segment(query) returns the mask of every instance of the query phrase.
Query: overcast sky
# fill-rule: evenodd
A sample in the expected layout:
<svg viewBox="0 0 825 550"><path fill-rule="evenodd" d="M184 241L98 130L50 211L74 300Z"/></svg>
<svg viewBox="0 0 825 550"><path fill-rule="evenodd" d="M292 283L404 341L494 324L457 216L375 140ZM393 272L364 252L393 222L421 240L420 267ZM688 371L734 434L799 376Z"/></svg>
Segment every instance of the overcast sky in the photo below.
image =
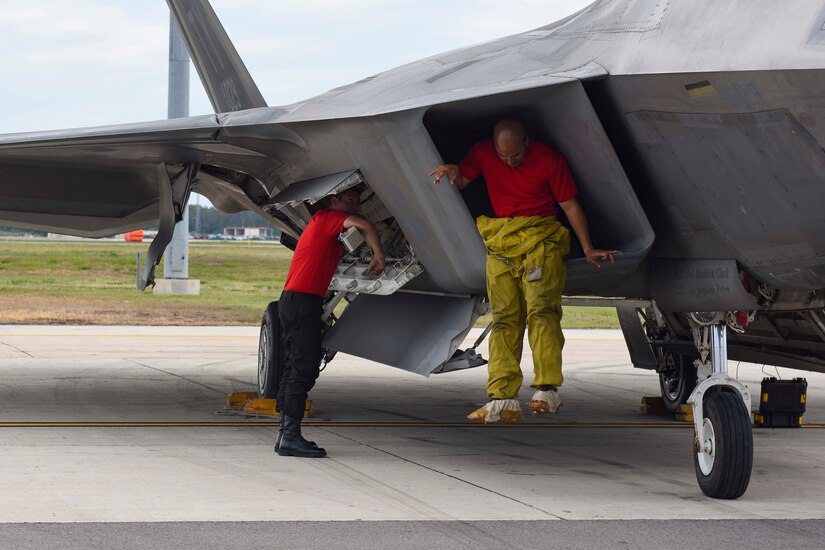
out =
<svg viewBox="0 0 825 550"><path fill-rule="evenodd" d="M212 0L212 5L269 105L289 104L394 67L433 54L539 27L563 18L589 4L588 0ZM0 134L6 133L146 121L167 118L168 9L164 0L0 0L0 113ZM193 67L191 71L190 115L205 114L213 112Z"/></svg>

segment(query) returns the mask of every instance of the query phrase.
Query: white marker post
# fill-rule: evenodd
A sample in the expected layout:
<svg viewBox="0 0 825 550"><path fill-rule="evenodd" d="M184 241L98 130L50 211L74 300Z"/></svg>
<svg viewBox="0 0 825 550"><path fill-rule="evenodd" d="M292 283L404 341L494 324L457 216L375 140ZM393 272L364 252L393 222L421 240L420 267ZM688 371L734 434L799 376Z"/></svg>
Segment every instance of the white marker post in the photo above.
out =
<svg viewBox="0 0 825 550"><path fill-rule="evenodd" d="M183 219L175 225L172 238L164 253L164 279L157 280L153 293L158 294L197 295L200 290L200 281L188 279L188 256L189 220L188 205L184 208ZM189 54L179 27L174 18L170 14L169 70L168 119L189 117Z"/></svg>

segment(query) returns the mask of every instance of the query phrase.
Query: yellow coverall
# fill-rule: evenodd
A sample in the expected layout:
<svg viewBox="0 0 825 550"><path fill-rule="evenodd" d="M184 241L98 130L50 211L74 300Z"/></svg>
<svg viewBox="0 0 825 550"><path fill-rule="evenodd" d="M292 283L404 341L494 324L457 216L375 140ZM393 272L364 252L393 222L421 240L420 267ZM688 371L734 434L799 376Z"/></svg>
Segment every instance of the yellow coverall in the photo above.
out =
<svg viewBox="0 0 825 550"><path fill-rule="evenodd" d="M490 399L517 399L523 378L520 365L525 324L528 330L528 338L533 355L534 371L533 389L545 385L560 386L563 380L561 365L564 340L560 324L562 315L561 300L566 271L563 259L569 252L570 232L553 217L540 217L490 218L483 216L477 219L477 225L488 251L486 267L488 297L492 308L493 324L490 336L487 392Z"/></svg>

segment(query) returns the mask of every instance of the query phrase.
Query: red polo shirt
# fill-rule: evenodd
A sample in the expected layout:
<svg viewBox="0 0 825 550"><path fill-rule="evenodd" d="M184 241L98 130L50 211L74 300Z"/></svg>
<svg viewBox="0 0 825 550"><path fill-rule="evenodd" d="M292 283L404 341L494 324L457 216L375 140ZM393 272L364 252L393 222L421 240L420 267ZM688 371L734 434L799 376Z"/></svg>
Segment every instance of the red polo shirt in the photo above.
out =
<svg viewBox="0 0 825 550"><path fill-rule="evenodd" d="M284 290L325 296L333 275L343 253L343 248L337 236L344 230L344 221L351 215L346 212L326 209L316 212L303 232L300 237L292 258L285 285Z"/></svg>
<svg viewBox="0 0 825 550"><path fill-rule="evenodd" d="M568 201L576 196L577 189L567 164L563 157L550 147L540 142L530 142L521 164L515 168L511 168L498 157L492 138L478 143L471 149L459 165L460 172L467 181L472 181L483 173L496 217L541 216L554 216L557 212L557 203Z"/></svg>

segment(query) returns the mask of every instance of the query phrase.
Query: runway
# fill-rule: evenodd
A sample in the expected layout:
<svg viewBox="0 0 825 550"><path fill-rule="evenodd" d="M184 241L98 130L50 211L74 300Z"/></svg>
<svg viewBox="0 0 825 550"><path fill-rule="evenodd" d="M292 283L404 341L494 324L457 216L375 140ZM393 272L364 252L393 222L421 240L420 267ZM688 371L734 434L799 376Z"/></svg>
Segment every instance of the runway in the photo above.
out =
<svg viewBox="0 0 825 550"><path fill-rule="evenodd" d="M341 354L324 370L313 393L315 416L304 434L328 449L329 459L309 460L279 457L272 450L275 432L272 420L220 415L227 393L255 390L257 327L48 327L0 326L0 538L21 532L13 524L47 522L31 531L32 539L48 542L55 533L84 533L82 524L130 525L151 534L153 522L163 522L170 535L218 522L230 533L244 525L266 532L269 522L314 522L319 531L333 535L343 522L385 522L390 531L436 536L432 522L442 525L444 547L459 547L473 537L452 539L447 533L482 532L516 533L518 522L536 521L536 532L548 530L547 520L583 521L607 532L624 525L631 543L641 527L606 520L644 521L688 542L701 530L690 520L755 520L741 525L766 525L777 520L799 520L799 535L806 543L823 536L825 468L825 405L825 375L731 363L730 368L756 394L764 375L805 376L809 382L806 430L755 430L754 472L748 492L736 502L704 498L695 481L691 450L692 428L667 418L640 414L641 396L659 394L657 376L632 368L619 331L566 331L564 405L559 414L502 427L468 425L465 415L484 401L485 368L424 378ZM532 364L525 354L525 379L529 383ZM528 400L531 392L525 385L520 398ZM367 523L351 532L371 532Z"/></svg>

